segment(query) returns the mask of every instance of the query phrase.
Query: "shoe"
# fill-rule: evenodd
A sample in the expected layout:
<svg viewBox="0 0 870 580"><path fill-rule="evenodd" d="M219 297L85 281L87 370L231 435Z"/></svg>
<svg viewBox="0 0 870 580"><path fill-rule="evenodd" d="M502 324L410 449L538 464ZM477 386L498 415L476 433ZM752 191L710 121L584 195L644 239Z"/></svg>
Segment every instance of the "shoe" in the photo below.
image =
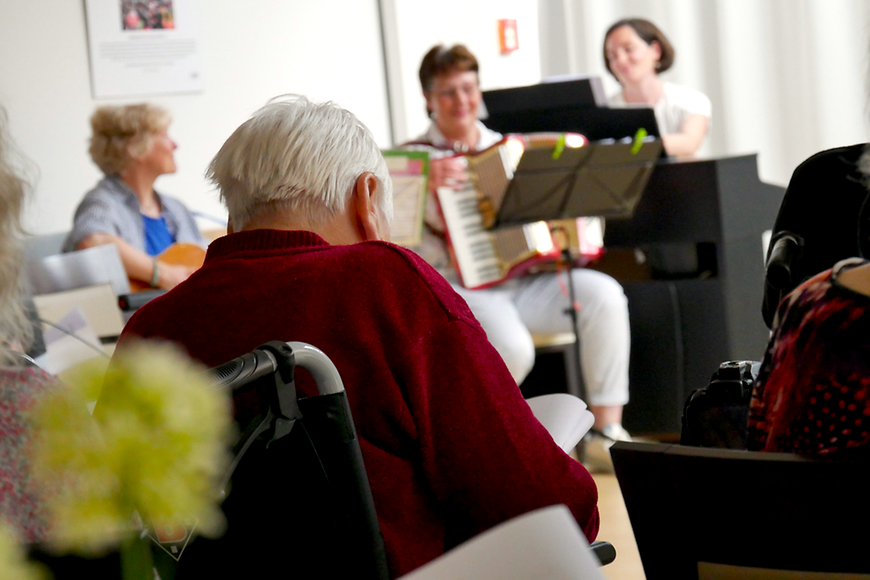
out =
<svg viewBox="0 0 870 580"><path fill-rule="evenodd" d="M629 442L633 440L631 436L623 427L620 423L612 423L608 425L601 431L604 436L608 438L613 442L620 441L624 441Z"/></svg>
<svg viewBox="0 0 870 580"><path fill-rule="evenodd" d="M583 438L583 464L590 473L613 473L614 469L609 451L615 441L632 441L631 435L618 423L608 424L603 430L592 430Z"/></svg>

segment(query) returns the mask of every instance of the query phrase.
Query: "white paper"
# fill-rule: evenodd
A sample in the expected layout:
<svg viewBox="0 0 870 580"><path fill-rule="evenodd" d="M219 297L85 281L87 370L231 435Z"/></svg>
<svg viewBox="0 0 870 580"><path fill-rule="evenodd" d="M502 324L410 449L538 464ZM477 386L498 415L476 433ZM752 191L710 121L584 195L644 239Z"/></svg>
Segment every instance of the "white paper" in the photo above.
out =
<svg viewBox="0 0 870 580"><path fill-rule="evenodd" d="M93 329L88 323L81 309L76 307L44 331L45 353L34 361L44 370L53 375L60 375L65 371L79 364L99 356L106 358L100 341Z"/></svg>
<svg viewBox="0 0 870 580"><path fill-rule="evenodd" d="M86 11L92 86L95 98L198 92L203 89L200 50L200 38L198 0L86 0ZM172 28L147 28L152 25Z"/></svg>
<svg viewBox="0 0 870 580"><path fill-rule="evenodd" d="M396 175L392 178L394 193L394 213L391 234L391 241L399 245L412 246L419 244L421 239L423 223L423 207L427 176Z"/></svg>
<svg viewBox="0 0 870 580"><path fill-rule="evenodd" d="M604 580L597 561L570 511L563 504L536 510L503 523L474 538L405 576L399 580L475 580L482 579L517 580Z"/></svg>
<svg viewBox="0 0 870 580"><path fill-rule="evenodd" d="M594 417L584 401L572 395L564 393L556 393L529 398L527 402L538 420L548 431L558 445L567 453L573 449L594 424Z"/></svg>
<svg viewBox="0 0 870 580"><path fill-rule="evenodd" d="M109 282L55 293L38 295L33 297L34 304L41 320L51 323L59 324L60 320L75 307L79 307L90 327L100 337L118 337L123 329L124 324L116 297Z"/></svg>

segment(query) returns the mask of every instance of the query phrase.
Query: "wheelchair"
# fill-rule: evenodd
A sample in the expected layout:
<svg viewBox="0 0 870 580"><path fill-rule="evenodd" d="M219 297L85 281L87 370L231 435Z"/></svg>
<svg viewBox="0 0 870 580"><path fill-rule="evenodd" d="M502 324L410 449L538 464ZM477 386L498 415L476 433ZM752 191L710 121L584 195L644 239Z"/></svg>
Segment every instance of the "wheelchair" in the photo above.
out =
<svg viewBox="0 0 870 580"><path fill-rule="evenodd" d="M262 403L260 413L247 425L239 425L240 436L231 452L231 463L222 486L227 499L221 505L227 521L227 532L217 540L196 536L196 522L185 522L172 528L156 529L146 528L142 537L153 554L154 569L160 580L183 580L189 578L231 578L270 577L279 573L301 578L342 577L376 580L388 579L386 554L348 402L340 376L331 361L319 350L307 344L273 341L211 370L214 386L237 394L257 390ZM70 555L60 556L31 545L29 557L46 565L57 579L83 577L120 578L121 568L117 552L93 559ZM297 399L294 377L296 366L309 371L318 387L318 396Z"/></svg>
<svg viewBox="0 0 870 580"><path fill-rule="evenodd" d="M257 390L262 404L259 414L246 425L239 425L240 435L231 452L232 461L223 485L226 496L222 506L227 522L226 534L216 539L195 536L195 522L165 530L146 530L156 572L162 580L215 577L220 578L270 577L279 573L301 578L357 578L365 580L384 580L389 577L384 543L346 394L338 370L322 351L306 343L273 341L211 370L214 387L231 390L235 395ZM71 556L56 556L33 547L31 557L46 564L58 579L83 577L120 578L120 561L116 553L94 560ZM317 396L298 399L294 377L297 366L310 373L319 390ZM616 552L609 542L593 542L591 552L602 566L615 560Z"/></svg>

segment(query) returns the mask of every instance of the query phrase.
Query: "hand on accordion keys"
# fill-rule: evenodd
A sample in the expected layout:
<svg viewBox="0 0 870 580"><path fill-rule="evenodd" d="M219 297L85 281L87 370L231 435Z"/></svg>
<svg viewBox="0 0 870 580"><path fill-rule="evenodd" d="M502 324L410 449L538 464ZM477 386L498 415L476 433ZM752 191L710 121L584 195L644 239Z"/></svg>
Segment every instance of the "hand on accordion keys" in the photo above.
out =
<svg viewBox="0 0 870 580"><path fill-rule="evenodd" d="M435 193L439 187L448 187L458 190L462 188L464 183L470 179L467 170L467 163L464 157L458 157L450 156L430 160L430 164L428 180L428 188L431 193Z"/></svg>

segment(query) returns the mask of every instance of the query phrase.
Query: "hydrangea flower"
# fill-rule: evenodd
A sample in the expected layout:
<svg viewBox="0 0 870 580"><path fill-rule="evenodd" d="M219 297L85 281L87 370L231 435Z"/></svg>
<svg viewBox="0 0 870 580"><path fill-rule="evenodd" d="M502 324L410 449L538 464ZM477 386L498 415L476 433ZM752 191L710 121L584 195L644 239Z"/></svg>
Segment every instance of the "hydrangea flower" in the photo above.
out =
<svg viewBox="0 0 870 580"><path fill-rule="evenodd" d="M41 566L29 563L25 559L23 551L16 541L12 532L3 525L0 525L0 578L6 578L20 580L43 580L48 578L44 570Z"/></svg>
<svg viewBox="0 0 870 580"><path fill-rule="evenodd" d="M35 457L35 474L43 483L51 520L50 542L59 550L95 555L117 546L133 533L132 514L137 513L147 522L167 523L197 520L196 533L213 536L221 534L225 523L217 504L220 499L219 483L228 464L228 446L231 436L231 404L228 394L211 385L205 370L191 361L172 344L139 341L117 352L106 372L86 365L68 378L69 386L46 398L34 415L39 434ZM102 390L92 418L86 409L86 400L100 384Z"/></svg>

